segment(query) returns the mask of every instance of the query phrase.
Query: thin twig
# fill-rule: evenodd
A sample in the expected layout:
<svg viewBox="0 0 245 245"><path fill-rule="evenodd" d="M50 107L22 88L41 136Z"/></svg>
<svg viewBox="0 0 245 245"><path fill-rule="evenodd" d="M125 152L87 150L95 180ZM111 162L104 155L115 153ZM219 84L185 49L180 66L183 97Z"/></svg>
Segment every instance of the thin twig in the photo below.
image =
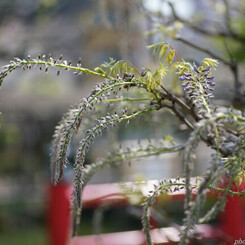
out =
<svg viewBox="0 0 245 245"><path fill-rule="evenodd" d="M171 93L161 85L161 87L164 91L166 93L162 93L161 91L160 95L162 99L167 99L177 104L185 111L195 119L195 121L199 121L200 120L199 116L195 114L193 110L192 110L190 106L189 106L180 99L173 94Z"/></svg>
<svg viewBox="0 0 245 245"><path fill-rule="evenodd" d="M193 25L193 23L188 21L184 19L183 19L177 15L175 10L173 4L169 2L169 5L172 11L173 16L175 19L176 20L187 25L192 29L202 34L215 37L226 37L231 38L237 40L235 41L245 42L245 37L242 36L238 34L233 32L229 32L229 33L221 31L217 31L213 32L205 29L203 29L195 25Z"/></svg>
<svg viewBox="0 0 245 245"><path fill-rule="evenodd" d="M175 103L173 103L171 109L176 116L187 125L190 129L194 130L194 127L187 118L182 115L181 114L176 108L175 105Z"/></svg>
<svg viewBox="0 0 245 245"><path fill-rule="evenodd" d="M231 18L230 13L229 9L230 11L229 1L225 0L223 0L223 1L225 8L225 13L224 15L225 19L225 23L227 28L230 33L234 33L231 26Z"/></svg>
<svg viewBox="0 0 245 245"><path fill-rule="evenodd" d="M231 62L230 62L226 60L220 56L219 56L207 49L197 45L198 44L195 44L185 39L180 36L177 36L176 39L178 41L180 41L185 44L191 47L200 51L208 54L214 58L218 60L219 60L225 64L229 66L231 66Z"/></svg>

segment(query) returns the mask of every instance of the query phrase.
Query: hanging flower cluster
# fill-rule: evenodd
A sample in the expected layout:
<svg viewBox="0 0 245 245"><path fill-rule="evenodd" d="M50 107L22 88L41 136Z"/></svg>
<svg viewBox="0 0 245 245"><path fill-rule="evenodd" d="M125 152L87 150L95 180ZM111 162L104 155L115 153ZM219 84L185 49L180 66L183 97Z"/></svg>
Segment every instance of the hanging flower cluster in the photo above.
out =
<svg viewBox="0 0 245 245"><path fill-rule="evenodd" d="M179 79L181 80L184 90L187 94L199 116L204 117L210 117L212 112L209 105L210 104L210 100L214 97L212 93L215 86L214 77L211 72L211 68L215 68L217 61L210 59L205 59L202 63L203 65L198 67L194 64L192 67L189 63L186 67L182 65L179 68Z"/></svg>

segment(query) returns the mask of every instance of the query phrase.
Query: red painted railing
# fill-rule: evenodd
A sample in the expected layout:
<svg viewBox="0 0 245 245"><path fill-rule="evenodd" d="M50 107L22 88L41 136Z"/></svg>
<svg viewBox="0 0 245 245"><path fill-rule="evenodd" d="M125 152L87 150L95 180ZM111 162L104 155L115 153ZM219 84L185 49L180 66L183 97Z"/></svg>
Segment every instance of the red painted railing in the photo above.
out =
<svg viewBox="0 0 245 245"><path fill-rule="evenodd" d="M70 220L70 203L71 187L65 183L61 183L56 186L50 185L48 189L48 200L47 219L48 227L49 245L66 245L68 241L69 235L70 225L71 227Z"/></svg>
<svg viewBox="0 0 245 245"><path fill-rule="evenodd" d="M204 241L210 239L214 241L221 242L226 245L233 244L237 241L245 241L245 209L244 204L245 198L237 196L228 196L227 204L224 211L219 214L219 224L215 226L207 225L199 225L197 230L199 233L198 239ZM50 186L49 191L48 220L48 224L50 240L50 245L67 245L70 227L70 197L72 190L70 186L63 183L56 186ZM83 195L84 209L89 209L99 207L101 204L113 206L126 206L131 204L128 197L122 190L120 184L112 184L88 185L85 189ZM101 239L99 244L110 245L144 245L146 244L143 232L139 231L127 231L129 232L124 232L104 234L98 236L92 235L73 238L68 245L98 245L98 239ZM178 242L179 238L179 231L169 226L168 228L154 229L151 232L154 244L172 244ZM179 201L184 199L185 193L184 189L170 194L165 194L165 196L160 196L158 200L159 203L174 202ZM243 191L244 187L243 182L238 189L235 184L232 188L233 191Z"/></svg>

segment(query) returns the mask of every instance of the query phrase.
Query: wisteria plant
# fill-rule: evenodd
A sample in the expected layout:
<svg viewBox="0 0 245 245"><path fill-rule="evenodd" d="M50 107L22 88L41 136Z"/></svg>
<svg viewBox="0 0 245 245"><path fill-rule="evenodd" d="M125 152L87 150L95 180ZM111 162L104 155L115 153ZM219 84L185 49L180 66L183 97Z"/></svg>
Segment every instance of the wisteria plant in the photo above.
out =
<svg viewBox="0 0 245 245"><path fill-rule="evenodd" d="M171 45L161 42L148 47L159 57L159 68L155 70L145 68L138 70L134 65L127 61L117 61L113 59L92 70L83 67L81 60L74 66L61 57L57 60L50 57L40 56L34 59L30 57L23 59L16 58L3 68L0 77L1 82L13 71L18 68L29 70L34 66L46 72L50 69L57 69L57 76L61 70L70 70L76 75L87 74L91 76L100 77L102 81L93 88L88 96L75 105L65 113L56 128L53 137L51 161L52 182L56 184L61 181L67 162L68 149L75 134L80 137L74 161L74 175L72 201L73 228L72 235L76 236L83 204L82 195L84 188L93 175L99 171L103 166L118 164L127 160L149 157L167 153L178 152L182 154L184 170L181 179L171 180L161 180L155 188L146 198L143 204L143 214L142 221L148 245L152 244L149 221L151 208L159 194L163 192L176 191L185 187L186 195L184 206L185 212L181 234L181 243L186 244L191 237L197 223L204 223L211 219L224 207L227 195L244 195L244 193L232 191L230 187L235 180L238 185L244 174L245 152L245 118L241 111L230 108L225 113L212 105L213 92L215 87L215 83L212 71L219 64L216 60L209 58L204 59L200 66L185 61L180 59ZM93 164L85 165L85 157L95 139L107 131L123 122L127 123L137 117L146 115L161 110L169 110L188 128L190 133L185 143L177 144L172 137L167 137L160 142L152 141L147 145L138 145L134 148L121 148L108 154L104 159L100 159ZM190 181L195 162L196 148L200 142L204 142L208 147L214 150L210 166L206 172L195 185ZM200 210L206 201L206 193L208 189L214 189L219 191L219 197L213 206L204 217L200 217ZM178 79L183 88L183 95L178 95L166 87L166 75L172 71ZM89 118L89 129L85 129L84 124L85 118ZM98 110L98 108L106 108L105 104L112 106L113 110ZM228 177L229 181L224 182L221 189L218 184ZM191 191L196 188L195 202Z"/></svg>

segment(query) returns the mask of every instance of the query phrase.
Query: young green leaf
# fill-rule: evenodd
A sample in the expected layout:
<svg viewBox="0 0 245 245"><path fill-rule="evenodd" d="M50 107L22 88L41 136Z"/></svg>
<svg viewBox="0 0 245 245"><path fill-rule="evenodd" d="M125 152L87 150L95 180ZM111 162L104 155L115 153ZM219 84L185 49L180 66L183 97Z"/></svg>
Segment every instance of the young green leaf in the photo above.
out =
<svg viewBox="0 0 245 245"><path fill-rule="evenodd" d="M169 67L171 65L174 59L175 55L175 50L171 50L167 53L166 60L167 60Z"/></svg>
<svg viewBox="0 0 245 245"><path fill-rule="evenodd" d="M210 66L213 68L214 68L218 65L218 61L214 59L209 58L205 58L202 62L202 63L205 67Z"/></svg>
<svg viewBox="0 0 245 245"><path fill-rule="evenodd" d="M162 45L159 52L159 59L165 58L164 57L166 53L168 48L169 48L169 44L166 44L166 43Z"/></svg>

